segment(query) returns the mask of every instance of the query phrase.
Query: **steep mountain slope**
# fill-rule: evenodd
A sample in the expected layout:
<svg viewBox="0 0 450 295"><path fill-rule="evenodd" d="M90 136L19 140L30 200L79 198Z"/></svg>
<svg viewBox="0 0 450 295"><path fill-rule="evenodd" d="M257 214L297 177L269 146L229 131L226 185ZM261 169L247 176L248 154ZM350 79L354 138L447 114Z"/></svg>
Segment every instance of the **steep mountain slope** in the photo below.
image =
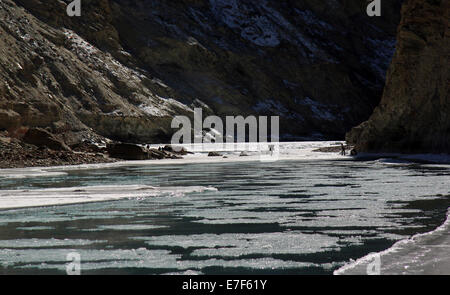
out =
<svg viewBox="0 0 450 295"><path fill-rule="evenodd" d="M170 132L170 119L175 114L189 113L189 108L173 100L159 97L150 88L158 82L151 80L137 70L126 67L109 54L98 49L70 30L61 28L56 29L40 21L10 1L1 1L0 6L0 77L0 129L14 130L22 126L50 128L52 132L61 134L66 142L79 141L84 137L93 135L92 127L96 133L115 139L134 141L148 141L157 140L161 134Z"/></svg>
<svg viewBox="0 0 450 295"><path fill-rule="evenodd" d="M347 136L348 141L357 145L357 149L363 151L433 152L441 152L450 153L450 49L449 36L450 2L442 0L407 0L404 5L402 11L402 18L398 33L397 50L388 73L386 85L381 103L368 121L353 129Z"/></svg>
<svg viewBox="0 0 450 295"><path fill-rule="evenodd" d="M170 127L171 118L177 114L191 114L194 107L203 107L207 113L220 115L281 115L281 132L285 137L336 138L369 117L381 94L386 70L394 50L395 30L398 22L399 0L383 5L383 18L369 18L366 14L366 1L319 1L179 0L171 1L83 0L82 17L68 17L65 12L68 1L2 0L0 6L0 129L14 131L21 127L45 127L57 134L69 144L97 134L122 141L146 142L167 141L174 131Z"/></svg>

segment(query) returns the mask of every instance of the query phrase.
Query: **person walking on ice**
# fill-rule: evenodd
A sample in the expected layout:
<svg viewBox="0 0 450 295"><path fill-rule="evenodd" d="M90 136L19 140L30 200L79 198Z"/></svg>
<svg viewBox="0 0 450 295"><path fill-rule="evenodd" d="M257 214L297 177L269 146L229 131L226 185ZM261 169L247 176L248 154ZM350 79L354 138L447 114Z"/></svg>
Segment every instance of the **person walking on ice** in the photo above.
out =
<svg viewBox="0 0 450 295"><path fill-rule="evenodd" d="M346 149L344 145L344 144L341 143L341 155L345 156L346 154Z"/></svg>

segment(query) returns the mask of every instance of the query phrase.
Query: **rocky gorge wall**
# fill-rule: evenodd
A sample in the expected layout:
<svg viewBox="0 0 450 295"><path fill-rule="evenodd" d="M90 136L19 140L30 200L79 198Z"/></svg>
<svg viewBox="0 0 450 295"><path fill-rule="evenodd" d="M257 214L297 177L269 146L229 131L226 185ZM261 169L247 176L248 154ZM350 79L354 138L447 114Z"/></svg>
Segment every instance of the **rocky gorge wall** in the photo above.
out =
<svg viewBox="0 0 450 295"><path fill-rule="evenodd" d="M0 130L14 131L23 127L43 127L56 134L68 144L97 135L128 142L166 142L174 131L169 126L174 115L192 115L193 107L202 107L205 113L220 115L279 115L283 139L341 139L347 130L368 118L379 101L385 81L385 73L394 51L396 30L399 20L400 0L384 3L382 17L370 18L366 15L367 2L358 0L322 1L176 0L172 1L150 0L82 0L82 17L67 17L66 6L71 1L1 0L0 5Z"/></svg>
<svg viewBox="0 0 450 295"><path fill-rule="evenodd" d="M415 153L427 152L442 153L450 153L450 48L449 39L450 1L430 0L406 0L402 9L402 18L398 31L396 52L389 70L383 96L380 104L375 110L370 119L357 127L347 134L347 141L354 144L359 151L374 152L392 152Z"/></svg>

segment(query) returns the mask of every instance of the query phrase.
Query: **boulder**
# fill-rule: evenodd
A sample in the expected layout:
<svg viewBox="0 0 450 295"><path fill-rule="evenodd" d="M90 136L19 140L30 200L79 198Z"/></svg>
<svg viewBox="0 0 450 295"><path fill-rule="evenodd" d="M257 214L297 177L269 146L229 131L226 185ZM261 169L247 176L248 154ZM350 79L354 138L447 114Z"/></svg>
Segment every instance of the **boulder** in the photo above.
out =
<svg viewBox="0 0 450 295"><path fill-rule="evenodd" d="M102 153L106 152L106 149L105 148L100 146L94 142L87 140L85 140L80 143L75 144L71 146L72 149L78 151L82 152L97 153Z"/></svg>
<svg viewBox="0 0 450 295"><path fill-rule="evenodd" d="M176 159L182 159L178 154L174 152L170 152L163 149L150 149L143 147L139 145L128 143L113 143L107 145L107 151L111 157L126 160L145 160Z"/></svg>
<svg viewBox="0 0 450 295"><path fill-rule="evenodd" d="M29 144L35 145L39 147L46 147L52 150L60 151L64 150L69 152L70 148L67 145L57 138L52 134L46 130L41 128L31 128L24 134L23 141Z"/></svg>
<svg viewBox="0 0 450 295"><path fill-rule="evenodd" d="M150 158L148 150L141 146L135 144L125 143L113 143L107 145L107 150L110 156L110 157L119 159L128 160L146 160Z"/></svg>
<svg viewBox="0 0 450 295"><path fill-rule="evenodd" d="M173 148L172 146L168 145L167 145L161 149L166 152L168 152L173 154L182 155L186 155L189 153L183 147L179 147Z"/></svg>
<svg viewBox="0 0 450 295"><path fill-rule="evenodd" d="M0 130L7 130L9 129L18 127L20 124L21 119L19 114L16 112L12 110L4 109L0 109Z"/></svg>
<svg viewBox="0 0 450 295"><path fill-rule="evenodd" d="M162 149L156 150L158 149L150 149L149 151L149 155L151 159L182 159L182 157L178 156L178 154L174 152L169 152Z"/></svg>
<svg viewBox="0 0 450 295"><path fill-rule="evenodd" d="M222 157L222 155L216 152L210 152L208 155L208 157Z"/></svg>

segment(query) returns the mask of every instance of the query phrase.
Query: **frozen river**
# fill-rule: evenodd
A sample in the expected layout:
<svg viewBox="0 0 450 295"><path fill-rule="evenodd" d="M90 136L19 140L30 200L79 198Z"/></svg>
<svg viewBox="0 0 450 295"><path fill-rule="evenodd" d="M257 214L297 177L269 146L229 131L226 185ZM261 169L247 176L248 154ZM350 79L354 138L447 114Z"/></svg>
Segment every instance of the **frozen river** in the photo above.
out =
<svg viewBox="0 0 450 295"><path fill-rule="evenodd" d="M396 249L412 247L424 249L427 262L450 251L441 246L449 229L443 225L433 241L438 247L425 249L428 239L419 237L417 242L398 242L417 234L433 231L444 223L450 203L450 165L428 165L385 159L370 161L357 161L332 154L319 156L309 153L314 146L299 143L284 146L279 161L262 163L251 157L246 159L230 156L227 160L200 157L190 161L148 162L63 168L6 170L0 172L0 274L65 274L68 253L80 253L82 274L305 274L362 273L366 268L363 262L348 264L371 253L384 251L397 243ZM391 253L382 257L381 269L401 274L405 267L398 264L393 268L390 261L405 261L405 256ZM414 268L413 260L406 269L413 273L426 272L426 267Z"/></svg>

